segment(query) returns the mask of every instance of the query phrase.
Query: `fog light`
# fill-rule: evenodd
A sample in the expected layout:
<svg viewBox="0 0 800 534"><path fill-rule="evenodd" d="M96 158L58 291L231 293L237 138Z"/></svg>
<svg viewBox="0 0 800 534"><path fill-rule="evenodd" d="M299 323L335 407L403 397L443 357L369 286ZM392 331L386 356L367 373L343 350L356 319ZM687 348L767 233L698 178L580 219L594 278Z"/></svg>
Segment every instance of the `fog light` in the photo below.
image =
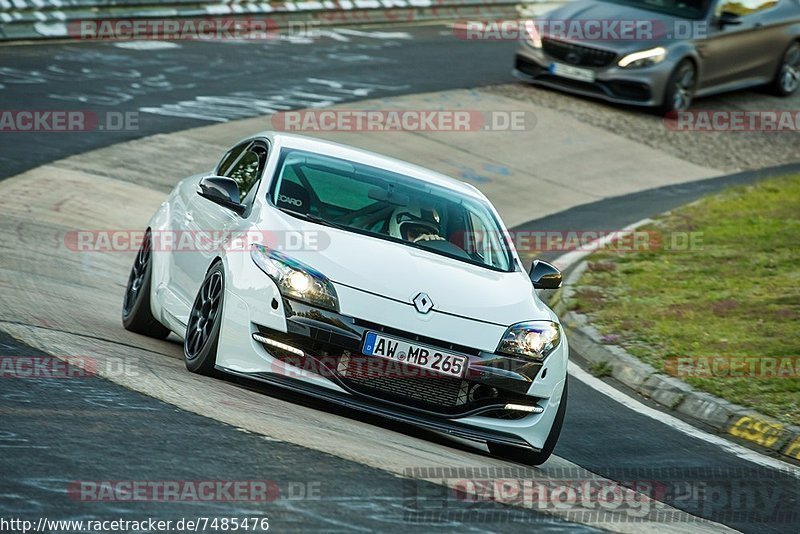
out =
<svg viewBox="0 0 800 534"><path fill-rule="evenodd" d="M257 334L253 334L253 338L258 341L266 345L286 351L299 356L305 356L304 351L300 349L280 342L266 337L256 333Z"/></svg>
<svg viewBox="0 0 800 534"><path fill-rule="evenodd" d="M504 408L507 410L527 412L530 413L534 413L538 414L543 412L545 410L539 406L535 406L516 404L506 404Z"/></svg>

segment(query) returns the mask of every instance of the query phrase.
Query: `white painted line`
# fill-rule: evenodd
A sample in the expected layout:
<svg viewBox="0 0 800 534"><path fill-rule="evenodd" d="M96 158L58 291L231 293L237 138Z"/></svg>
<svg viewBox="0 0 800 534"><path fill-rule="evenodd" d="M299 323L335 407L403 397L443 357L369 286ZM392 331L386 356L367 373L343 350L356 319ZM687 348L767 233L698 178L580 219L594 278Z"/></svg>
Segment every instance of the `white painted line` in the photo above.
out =
<svg viewBox="0 0 800 534"><path fill-rule="evenodd" d="M307 1L303 2L296 2L294 3L299 11L322 10L324 7L322 3L318 1Z"/></svg>
<svg viewBox="0 0 800 534"><path fill-rule="evenodd" d="M125 42L113 43L115 47L126 49L141 50L151 50L166 49L181 48L181 45L172 42L162 41L127 41Z"/></svg>
<svg viewBox="0 0 800 534"><path fill-rule="evenodd" d="M338 28L333 31L340 34L357 37L361 37L377 39L397 39L412 40L413 38L411 34L407 32L401 32L397 31L393 32L383 31L368 31L345 28Z"/></svg>
<svg viewBox="0 0 800 534"><path fill-rule="evenodd" d="M206 5L204 8L207 13L217 15L222 15L231 13L231 9L230 6L224 5L217 5L211 4L213 5Z"/></svg>
<svg viewBox="0 0 800 534"><path fill-rule="evenodd" d="M48 23L38 22L34 24L35 31L40 35L50 37L60 37L67 36L67 26L62 22L56 22Z"/></svg>
<svg viewBox="0 0 800 534"><path fill-rule="evenodd" d="M349 38L341 34L335 30L320 30L318 35L322 36L327 37L340 42L350 42Z"/></svg>
<svg viewBox="0 0 800 534"><path fill-rule="evenodd" d="M618 402L624 406L630 409L666 425L673 429L711 444L718 446L727 452L745 460L761 466L779 470L800 479L800 470L792 465L783 461L769 457L755 451L699 429L669 414L650 407L642 403L590 374L574 363L570 361L568 365L569 374L595 390Z"/></svg>

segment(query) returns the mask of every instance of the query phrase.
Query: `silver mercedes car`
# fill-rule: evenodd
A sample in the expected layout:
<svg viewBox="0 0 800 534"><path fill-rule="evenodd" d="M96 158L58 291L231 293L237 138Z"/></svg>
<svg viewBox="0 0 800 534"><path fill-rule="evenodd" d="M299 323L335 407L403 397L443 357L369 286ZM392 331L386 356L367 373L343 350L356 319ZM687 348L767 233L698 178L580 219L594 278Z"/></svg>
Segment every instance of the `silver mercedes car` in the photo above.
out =
<svg viewBox="0 0 800 534"><path fill-rule="evenodd" d="M527 25L527 39L517 52L514 74L520 79L540 85L618 103L651 107L665 113L688 110L694 98L766 84L776 95L785 96L795 93L800 85L800 0L578 0L570 2Z"/></svg>

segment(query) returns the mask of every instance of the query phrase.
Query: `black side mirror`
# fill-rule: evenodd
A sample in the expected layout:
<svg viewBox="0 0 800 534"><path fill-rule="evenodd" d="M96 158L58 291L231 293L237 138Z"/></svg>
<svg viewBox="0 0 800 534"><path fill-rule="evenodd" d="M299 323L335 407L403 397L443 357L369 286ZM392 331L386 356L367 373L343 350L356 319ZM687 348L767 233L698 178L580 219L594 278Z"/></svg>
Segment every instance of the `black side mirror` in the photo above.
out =
<svg viewBox="0 0 800 534"><path fill-rule="evenodd" d="M732 25L738 25L742 24L742 20L740 15L727 11L723 11L720 15L718 19L718 23L721 28Z"/></svg>
<svg viewBox="0 0 800 534"><path fill-rule="evenodd" d="M539 260L534 260L530 272L530 278L535 289L558 289L562 283L562 273L554 266L547 262Z"/></svg>
<svg viewBox="0 0 800 534"><path fill-rule="evenodd" d="M235 180L227 177L217 176L210 176L202 179L199 184L198 193L202 197L231 210L242 216L246 210L246 206L241 203L238 186Z"/></svg>

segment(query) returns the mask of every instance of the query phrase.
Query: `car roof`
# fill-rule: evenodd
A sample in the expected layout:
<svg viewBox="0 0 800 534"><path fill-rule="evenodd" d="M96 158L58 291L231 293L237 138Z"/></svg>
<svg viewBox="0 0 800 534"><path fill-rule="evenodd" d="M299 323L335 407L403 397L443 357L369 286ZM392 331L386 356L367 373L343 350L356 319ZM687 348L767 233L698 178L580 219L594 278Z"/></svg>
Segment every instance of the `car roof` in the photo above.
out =
<svg viewBox="0 0 800 534"><path fill-rule="evenodd" d="M322 155L336 157L398 173L414 178L473 197L489 201L475 186L417 165L372 152L342 144L306 136L269 131L265 131L253 137L266 137L282 147L309 151Z"/></svg>

